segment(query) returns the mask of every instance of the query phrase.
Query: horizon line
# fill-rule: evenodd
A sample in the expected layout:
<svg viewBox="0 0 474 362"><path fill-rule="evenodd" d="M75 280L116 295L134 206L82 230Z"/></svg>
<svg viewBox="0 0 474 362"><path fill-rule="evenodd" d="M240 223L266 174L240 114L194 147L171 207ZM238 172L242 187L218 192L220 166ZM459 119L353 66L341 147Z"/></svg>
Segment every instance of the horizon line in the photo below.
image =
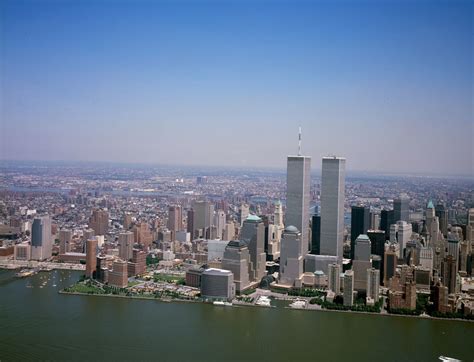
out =
<svg viewBox="0 0 474 362"><path fill-rule="evenodd" d="M97 164L120 165L129 166L133 165L142 166L169 166L195 168L203 167L203 168L253 170L255 169L279 171L285 172L286 167L276 166L260 166L256 165L252 166L248 165L244 166L240 165L216 165L202 164L166 163L139 161L121 161L99 160L95 161L87 160L63 160L57 159L53 160L25 159L18 160L12 159L6 159L0 158L0 163L5 162L11 163L15 162L26 163L44 163L87 164ZM474 174L460 174L444 173L404 171L370 170L354 169L348 168L345 172L354 173L364 173L372 175L385 176L405 176L422 177L455 178L474 179ZM321 167L314 168L312 164L311 172L321 173ZM321 159L327 156L322 156Z"/></svg>

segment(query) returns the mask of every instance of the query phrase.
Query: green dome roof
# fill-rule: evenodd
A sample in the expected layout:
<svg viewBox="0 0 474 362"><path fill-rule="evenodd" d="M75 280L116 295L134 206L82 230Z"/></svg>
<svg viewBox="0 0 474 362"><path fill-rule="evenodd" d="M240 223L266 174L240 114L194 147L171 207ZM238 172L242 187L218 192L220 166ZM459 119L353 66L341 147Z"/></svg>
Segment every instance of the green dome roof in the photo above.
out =
<svg viewBox="0 0 474 362"><path fill-rule="evenodd" d="M246 220L247 221L255 222L259 222L263 220L259 217L253 214L249 214Z"/></svg>
<svg viewBox="0 0 474 362"><path fill-rule="evenodd" d="M427 206L427 208L432 209L434 209L434 206L432 200L430 200Z"/></svg>

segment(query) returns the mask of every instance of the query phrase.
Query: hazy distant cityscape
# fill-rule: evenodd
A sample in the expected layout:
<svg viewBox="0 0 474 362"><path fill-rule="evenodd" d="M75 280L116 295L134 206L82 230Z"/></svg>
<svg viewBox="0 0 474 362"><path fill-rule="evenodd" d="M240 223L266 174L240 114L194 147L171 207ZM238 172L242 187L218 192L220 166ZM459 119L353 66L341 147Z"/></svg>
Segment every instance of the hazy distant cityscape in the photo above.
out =
<svg viewBox="0 0 474 362"><path fill-rule="evenodd" d="M106 1L1 0L0 13L0 362L9 361L323 361L473 361L474 328L474 223L473 2L468 0L312 1L265 0L237 1L188 0Z"/></svg>

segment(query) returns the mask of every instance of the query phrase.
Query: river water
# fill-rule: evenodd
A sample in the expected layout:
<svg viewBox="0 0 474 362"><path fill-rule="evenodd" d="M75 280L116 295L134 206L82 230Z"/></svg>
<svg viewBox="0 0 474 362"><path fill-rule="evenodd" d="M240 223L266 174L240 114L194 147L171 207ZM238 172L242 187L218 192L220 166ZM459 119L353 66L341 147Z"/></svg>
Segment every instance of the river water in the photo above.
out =
<svg viewBox="0 0 474 362"><path fill-rule="evenodd" d="M58 271L37 274L31 278L17 279L11 271L0 270L0 361L21 360L110 360L200 361L243 360L268 361L380 361L437 361L440 354L472 362L474 355L474 323L401 317L388 317L363 314L291 310L278 308L221 307L198 303L166 303L153 300L136 300L105 297L62 295L57 291L77 281L82 272Z"/></svg>

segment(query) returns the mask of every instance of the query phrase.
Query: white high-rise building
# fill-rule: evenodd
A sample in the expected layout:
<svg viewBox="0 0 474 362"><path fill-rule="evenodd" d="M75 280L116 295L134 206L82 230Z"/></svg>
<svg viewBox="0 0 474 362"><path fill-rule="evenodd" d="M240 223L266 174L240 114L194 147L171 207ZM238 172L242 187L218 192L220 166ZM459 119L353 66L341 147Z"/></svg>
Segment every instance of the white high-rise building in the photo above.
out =
<svg viewBox="0 0 474 362"><path fill-rule="evenodd" d="M411 240L412 234L412 225L404 221L399 221L395 224L391 225L390 230L390 241L393 243L398 242L400 249L399 259L404 257L404 251L408 242Z"/></svg>
<svg viewBox="0 0 474 362"><path fill-rule="evenodd" d="M328 289L336 294L336 295L340 293L340 280L341 268L339 264L335 263L328 265Z"/></svg>
<svg viewBox="0 0 474 362"><path fill-rule="evenodd" d="M342 261L343 251L344 223L345 180L345 166L346 162L345 158L337 157L324 157L322 160L321 195L321 228L320 251L321 255L330 255L337 256L340 262Z"/></svg>
<svg viewBox="0 0 474 362"><path fill-rule="evenodd" d="M219 210L215 213L214 218L214 225L216 226L217 232L217 237L220 239L224 238L223 237L223 232L225 228L226 222L226 215L224 211L223 210Z"/></svg>
<svg viewBox="0 0 474 362"><path fill-rule="evenodd" d="M349 307L353 305L354 295L354 274L352 270L347 270L344 274L344 281L343 302L344 306L349 306Z"/></svg>
<svg viewBox="0 0 474 362"><path fill-rule="evenodd" d="M294 286L296 280L301 278L303 273L303 257L301 253L302 235L296 227L290 225L285 228L281 242L280 261L279 284Z"/></svg>
<svg viewBox="0 0 474 362"><path fill-rule="evenodd" d="M367 295L366 293L367 298L371 298L375 303L379 300L379 295L380 275L380 271L374 268L369 268L371 269L367 269Z"/></svg>
<svg viewBox="0 0 474 362"><path fill-rule="evenodd" d="M301 231L301 249L300 254L303 256L309 252L309 219L310 197L310 184L311 158L299 155L297 156L288 156L287 161L287 196L285 222L285 226L293 226Z"/></svg>

